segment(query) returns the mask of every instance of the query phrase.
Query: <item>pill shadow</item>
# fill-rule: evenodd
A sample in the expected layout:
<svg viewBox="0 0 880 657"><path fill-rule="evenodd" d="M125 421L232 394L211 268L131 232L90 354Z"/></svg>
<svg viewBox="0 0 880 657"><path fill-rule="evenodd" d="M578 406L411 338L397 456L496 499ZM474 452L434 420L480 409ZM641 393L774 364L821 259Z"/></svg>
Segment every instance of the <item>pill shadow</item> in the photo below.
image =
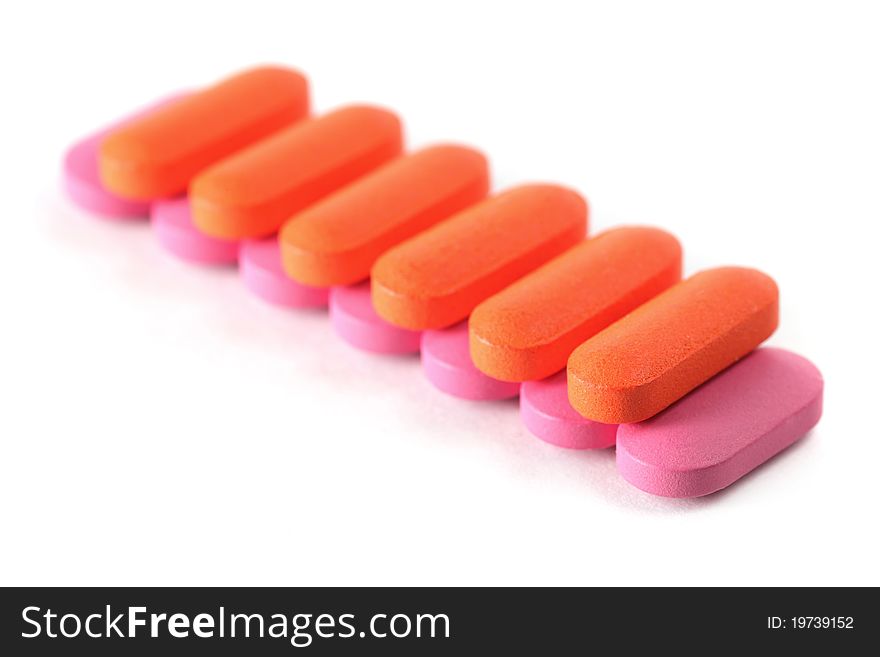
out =
<svg viewBox="0 0 880 657"><path fill-rule="evenodd" d="M421 422L424 430L418 438L432 444L443 444L451 449L490 451L491 461L528 486L544 489L554 489L600 499L609 504L624 509L643 512L678 513L697 510L707 505L702 500L661 498L644 493L624 480L617 471L615 448L596 450L574 450L562 448L539 440L526 429L519 417L518 398L501 401L469 401L456 398L435 389L427 381L424 386L412 385L405 394L413 398L401 406L401 412L409 416L408 420Z"/></svg>

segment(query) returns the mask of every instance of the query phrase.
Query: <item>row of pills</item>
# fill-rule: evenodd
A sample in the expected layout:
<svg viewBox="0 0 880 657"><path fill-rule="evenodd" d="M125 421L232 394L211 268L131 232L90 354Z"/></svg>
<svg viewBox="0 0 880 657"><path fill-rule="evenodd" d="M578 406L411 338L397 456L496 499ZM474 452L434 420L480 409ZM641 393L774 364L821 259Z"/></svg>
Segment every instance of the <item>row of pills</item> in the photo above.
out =
<svg viewBox="0 0 880 657"><path fill-rule="evenodd" d="M150 215L160 242L180 257L202 263L239 265L247 287L271 303L293 308L329 305L334 330L356 347L382 353L421 353L426 376L442 391L468 399L519 398L524 425L545 441L575 450L617 446L618 469L627 480L647 492L676 498L704 495L725 487L803 436L820 419L823 383L817 368L801 357L781 349L758 348L778 325L778 290L772 279L756 270L732 266L707 270L682 280L682 248L674 236L655 228L630 226L611 229L586 240L590 209L577 191L553 184L524 185L490 194L489 162L480 152L462 145L439 145L405 154L402 121L387 109L353 105L312 117L307 79L291 69L268 67L246 71L200 91L176 94L72 146L64 162L68 194L77 204L103 215L124 218Z"/></svg>

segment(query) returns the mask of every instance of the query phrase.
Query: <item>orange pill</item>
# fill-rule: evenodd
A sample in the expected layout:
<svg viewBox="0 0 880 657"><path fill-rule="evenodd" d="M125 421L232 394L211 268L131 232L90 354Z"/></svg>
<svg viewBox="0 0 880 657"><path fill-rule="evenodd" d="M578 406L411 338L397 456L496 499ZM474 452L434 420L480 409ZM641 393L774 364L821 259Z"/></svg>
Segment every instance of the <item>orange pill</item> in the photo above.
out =
<svg viewBox="0 0 880 657"><path fill-rule="evenodd" d="M750 352L774 332L778 324L778 289L773 279L757 270L737 267L723 267L700 272L667 290L585 342L573 352L568 361L568 388L570 404L586 418L605 423L624 423L639 422L655 415L716 374Z"/></svg>
<svg viewBox="0 0 880 657"><path fill-rule="evenodd" d="M393 161L338 191L293 217L284 226L279 237L285 270L291 277L304 284L322 286L353 284L369 277L370 269L377 258L391 247L421 232L447 217L483 199L489 191L488 161L479 151L461 146L443 145L428 148Z"/></svg>
<svg viewBox="0 0 880 657"><path fill-rule="evenodd" d="M259 238L272 235L293 215L311 204L399 155L403 142L401 122L393 113L380 108L365 106L349 106L316 118L298 123L221 161L198 176L189 187L194 219L198 229L212 236L225 239Z"/></svg>
<svg viewBox="0 0 880 657"><path fill-rule="evenodd" d="M110 133L102 142L99 155L99 166L102 183L111 191L126 198L146 200L169 197L183 193L194 176L213 163L307 116L310 109L307 79L296 71L275 67L263 67L246 71L159 109Z"/></svg>
<svg viewBox="0 0 880 657"><path fill-rule="evenodd" d="M681 276L681 247L675 237L659 229L643 227L625 227L607 231L574 247L485 301L474 309L469 322L470 353L476 367L493 378L511 382L541 379L563 369L571 352L587 339L680 280Z"/></svg>
<svg viewBox="0 0 880 657"><path fill-rule="evenodd" d="M387 252L376 261L372 271L372 298L377 313L391 323L410 329L429 329L446 327L466 318L479 303L583 239L586 229L588 212L585 200L575 191L555 185L525 185L504 192L457 214Z"/></svg>

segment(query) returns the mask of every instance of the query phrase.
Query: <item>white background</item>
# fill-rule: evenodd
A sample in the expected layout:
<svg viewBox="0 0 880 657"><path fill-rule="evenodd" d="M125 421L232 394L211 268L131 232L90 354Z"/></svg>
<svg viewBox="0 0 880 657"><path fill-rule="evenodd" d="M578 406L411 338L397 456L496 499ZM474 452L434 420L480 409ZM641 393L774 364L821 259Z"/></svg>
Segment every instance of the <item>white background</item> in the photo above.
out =
<svg viewBox="0 0 880 657"><path fill-rule="evenodd" d="M249 2L31 3L6 6L0 19L2 225L0 340L0 584L285 584L880 584L878 529L880 434L871 417L878 404L877 300L880 205L880 21L873 3L754 2L716 3ZM59 162L69 142L169 91L200 86L262 61L293 65L309 74L318 111L356 100L384 104L403 115L410 147L441 140L469 142L490 154L496 188L530 180L557 181L583 190L592 204L591 232L622 223L653 224L675 232L685 246L686 272L726 263L759 267L775 277L781 288L782 325L770 342L810 357L826 375L826 416L806 440L724 492L701 500L669 501L642 494L616 475L613 450L589 454L559 450L532 438L520 424L515 403L469 403L439 394L422 377L417 360L358 353L335 337L323 312L283 312L250 297L233 271L208 270L178 262L159 248L146 225L120 225L96 219L70 205L59 193Z"/></svg>

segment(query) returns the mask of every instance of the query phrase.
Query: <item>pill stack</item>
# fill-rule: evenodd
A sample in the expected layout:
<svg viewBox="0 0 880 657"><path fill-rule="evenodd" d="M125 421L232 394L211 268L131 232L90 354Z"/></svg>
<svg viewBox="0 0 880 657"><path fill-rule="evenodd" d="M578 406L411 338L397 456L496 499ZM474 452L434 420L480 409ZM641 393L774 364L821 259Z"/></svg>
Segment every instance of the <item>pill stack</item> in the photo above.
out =
<svg viewBox="0 0 880 657"><path fill-rule="evenodd" d="M704 270L682 281L682 249L676 237L654 227L622 226L586 239L590 209L578 191L551 184L524 185L491 194L488 159L471 147L443 144L405 153L401 120L387 109L354 105L312 117L307 79L298 72L275 66L244 71L205 89L171 96L77 143L67 153L64 166L67 193L76 204L101 215L122 219L150 216L159 242L178 257L203 264L238 264L244 282L253 293L274 304L291 308L328 306L335 332L357 348L387 354L420 353L426 377L442 391L468 400L519 398L522 422L538 438L569 450L615 447L622 477L645 492L668 497L699 497L724 488L804 436L821 416L823 380L808 360L783 349L760 347L778 325L778 289L770 276L749 268L727 267Z"/></svg>

